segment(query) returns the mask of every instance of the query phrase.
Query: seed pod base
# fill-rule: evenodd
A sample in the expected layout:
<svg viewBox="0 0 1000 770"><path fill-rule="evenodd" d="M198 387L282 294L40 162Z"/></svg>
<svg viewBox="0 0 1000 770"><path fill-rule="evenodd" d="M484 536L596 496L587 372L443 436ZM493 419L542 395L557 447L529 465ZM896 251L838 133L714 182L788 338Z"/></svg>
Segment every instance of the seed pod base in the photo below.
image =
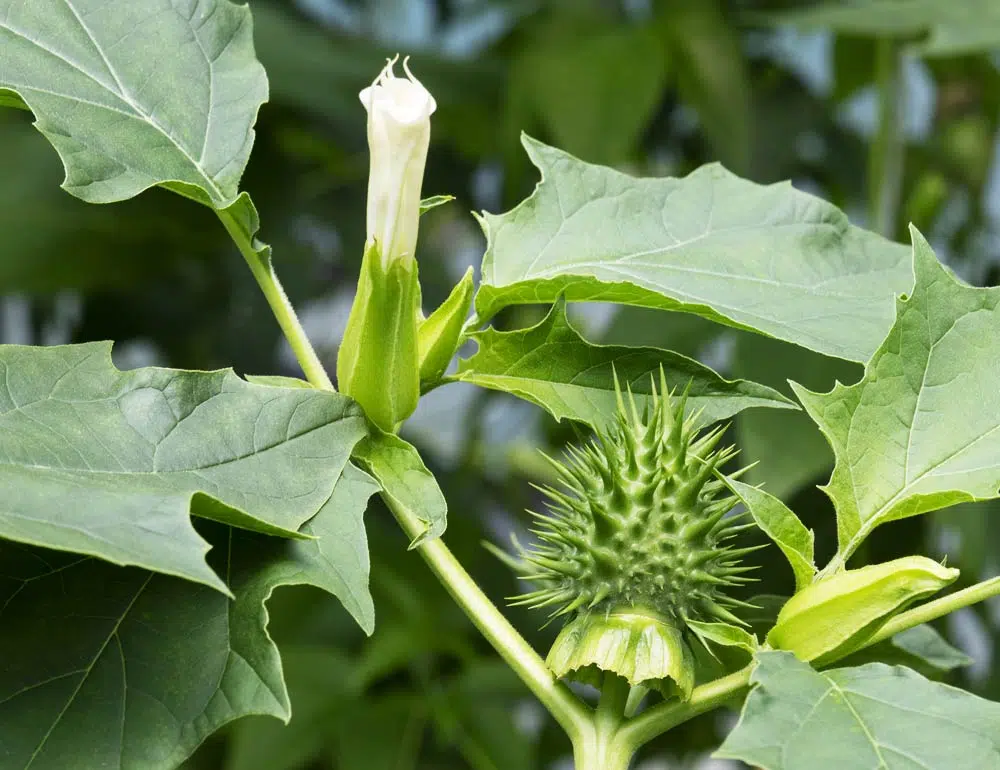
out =
<svg viewBox="0 0 1000 770"><path fill-rule="evenodd" d="M600 687L602 682L602 672L612 672L626 679L631 686L642 684L660 690L664 696L688 700L694 685L694 656L682 632L658 615L629 608L602 615L591 613L581 615L569 622L561 631L545 660L556 676L570 678Z"/></svg>

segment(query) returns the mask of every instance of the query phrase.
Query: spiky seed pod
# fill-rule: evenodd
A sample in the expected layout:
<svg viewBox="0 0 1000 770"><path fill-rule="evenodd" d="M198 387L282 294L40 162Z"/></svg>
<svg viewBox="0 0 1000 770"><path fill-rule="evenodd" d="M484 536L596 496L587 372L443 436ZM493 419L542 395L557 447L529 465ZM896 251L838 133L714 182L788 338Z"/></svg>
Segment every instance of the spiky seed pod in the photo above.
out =
<svg viewBox="0 0 1000 770"><path fill-rule="evenodd" d="M684 418L685 398L672 399L661 371L658 394L654 379L650 404L641 413L630 390L625 399L618 390L618 413L611 426L583 448L569 448L565 463L550 460L560 478L562 488L540 487L548 501L549 513L535 514L537 544L521 552L517 567L520 576L536 585L536 589L513 600L517 604L549 609L551 617L573 616L549 654L549 663L560 676L590 665L624 675L633 684L661 677L664 691L686 697L691 687L688 620L743 624L732 611L746 604L725 594L726 589L749 581L741 558L752 549L734 549L730 539L745 526L742 517L726 516L738 502L714 472L736 453L732 447L718 448L725 429L721 427L699 434L696 428L697 415ZM651 618L664 625L658 632L673 661L660 665L658 677L648 666L623 666L571 646L587 637L590 650L600 649L592 620L596 617L611 621L618 638L614 649L622 649L622 617L641 618L632 646L644 644L640 636L649 635Z"/></svg>

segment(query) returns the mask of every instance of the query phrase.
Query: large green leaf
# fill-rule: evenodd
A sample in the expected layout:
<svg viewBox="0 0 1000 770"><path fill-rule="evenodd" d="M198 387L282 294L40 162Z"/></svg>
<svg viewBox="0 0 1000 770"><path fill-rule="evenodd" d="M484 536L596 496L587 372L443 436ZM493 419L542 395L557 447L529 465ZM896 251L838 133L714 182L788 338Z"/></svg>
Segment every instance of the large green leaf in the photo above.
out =
<svg viewBox="0 0 1000 770"><path fill-rule="evenodd" d="M1000 46L1000 6L993 0L881 0L856 0L852 2L833 2L767 15L774 22L788 23L805 28L831 28L844 33L877 37L924 38L917 49L929 55L956 55L990 51Z"/></svg>
<svg viewBox="0 0 1000 770"><path fill-rule="evenodd" d="M109 342L46 348L0 345L0 533L1 537L35 545L74 552L190 579L224 590L224 584L203 560L208 547L191 525L190 513L238 526L292 536L326 504L356 442L367 432L360 408L344 396L320 391L251 385L229 371L195 372L150 368L121 372L111 364Z"/></svg>
<svg viewBox="0 0 1000 770"><path fill-rule="evenodd" d="M931 682L907 668L876 664L817 672L787 652L761 652L752 678L753 690L746 701L740 721L715 756L740 759L764 770L813 770L820 767L841 770L986 770L1000 767L1000 706L955 688Z"/></svg>
<svg viewBox="0 0 1000 770"><path fill-rule="evenodd" d="M267 99L267 79L253 52L252 23L248 7L224 0L130 0L126 3L111 3L100 0L0 0L0 89L17 93L36 116L36 125L61 155L66 169L65 190L94 204L129 198L159 183L219 209L236 198L239 181L253 145L253 126L259 106Z"/></svg>
<svg viewBox="0 0 1000 770"><path fill-rule="evenodd" d="M868 364L863 379L853 386L838 386L824 395L796 386L795 391L834 449L836 464L826 491L836 506L840 557L848 557L875 527L885 522L919 514L960 502L997 497L1000 474L1000 289L976 289L963 284L941 265L920 233L911 227L916 284L910 297L897 302L897 319L888 337Z"/></svg>
<svg viewBox="0 0 1000 770"><path fill-rule="evenodd" d="M591 165L524 136L524 146L543 178L531 197L503 215L484 214L482 220L488 243L482 266L482 283L476 302L478 313L485 318L506 305L554 301L563 292L569 301L604 301L692 312L729 325L758 331L837 357L865 362L891 327L893 294L908 290L913 282L907 249L849 224L845 215L830 204L783 184L762 186L740 179L716 164L702 167L685 178L638 179L605 167Z"/></svg>
<svg viewBox="0 0 1000 770"><path fill-rule="evenodd" d="M171 770L221 725L246 714L266 714L288 720L290 709L278 654L268 635L265 603L276 587L306 583L335 591L338 580L311 541L291 541L211 524L214 566L227 576L234 601L205 586L135 568L116 566L86 557L0 541L0 628L0 765L7 770L53 770L113 767L122 770ZM367 476L349 465L330 502L310 525L323 542L347 541L364 548L361 520L368 497L377 489ZM370 632L372 619L370 603L360 611L353 598L340 596Z"/></svg>
<svg viewBox="0 0 1000 770"><path fill-rule="evenodd" d="M455 378L484 387L511 393L543 407L559 421L565 418L593 425L604 425L616 412L616 376L622 387L629 386L640 402L646 402L654 384L658 386L661 367L669 387L680 393L690 386L688 402L690 410L701 409L703 422L712 422L726 418L744 409L759 406L794 409L795 404L771 388L742 380L728 381L709 368L685 356L655 348L594 345L585 340L571 324L566 316L565 303L558 302L540 323L527 329L505 332L488 329L473 336L480 348L476 354L461 362Z"/></svg>

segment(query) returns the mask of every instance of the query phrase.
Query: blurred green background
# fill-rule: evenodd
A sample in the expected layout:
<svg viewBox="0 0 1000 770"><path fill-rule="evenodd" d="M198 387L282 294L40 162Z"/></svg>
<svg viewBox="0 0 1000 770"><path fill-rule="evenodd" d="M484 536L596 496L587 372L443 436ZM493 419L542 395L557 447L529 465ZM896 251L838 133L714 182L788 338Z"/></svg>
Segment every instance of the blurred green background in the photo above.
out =
<svg viewBox="0 0 1000 770"><path fill-rule="evenodd" d="M470 210L504 211L529 194L537 178L518 142L522 130L582 157L642 175L681 175L714 160L759 183L783 180L835 202L856 221L903 241L912 220L957 273L974 284L994 285L1000 263L1000 174L996 154L1000 96L1000 6L990 1L871 0L854 16L824 9L796 16L795 2L696 0L252 0L258 54L269 72L272 98L260 113L255 151L243 184L258 205L279 273L332 371L363 246L367 155L364 111L356 96L394 52L410 53L412 69L439 101L423 193L458 197L424 217L418 254L427 310L435 307L469 264L478 266L484 243ZM296 717L288 728L273 720L247 718L213 738L189 763L188 770L396 770L461 768L519 770L570 766L568 742L439 588L384 511L374 504L368 515L378 631L366 640L334 600L305 590L283 590L271 601L271 632L282 648ZM293 361L251 277L210 211L160 190L116 206L91 207L62 192L58 157L20 111L0 111L0 342L44 345L114 338L118 366L233 367L240 373L297 373ZM575 434L529 405L461 384L432 392L405 430L440 476L451 510L447 541L497 602L521 589L480 543L526 531L526 510L541 505L529 483L541 477L535 447L556 451ZM787 389L788 377L817 390L858 378L859 367L687 316L598 306L575 308L591 339L670 348L696 357L725 373ZM831 554L835 537L831 506L815 485L826 479L832 455L804 414L758 410L741 414L730 430L745 462L761 461L749 476L783 498L816 530L820 558ZM872 537L865 557L877 561L915 552L948 558L968 583L998 573L1000 518L979 504L888 525ZM1000 700L1000 604L986 604L951 617L938 628L976 662L949 678L985 696ZM642 768L736 767L704 758L734 721L733 713L719 712L695 720L646 748ZM791 576L775 548L759 552L760 581L750 593L781 594L791 590ZM544 652L554 635L539 615L511 610L514 623ZM509 329L538 319L539 307L508 310L494 322Z"/></svg>

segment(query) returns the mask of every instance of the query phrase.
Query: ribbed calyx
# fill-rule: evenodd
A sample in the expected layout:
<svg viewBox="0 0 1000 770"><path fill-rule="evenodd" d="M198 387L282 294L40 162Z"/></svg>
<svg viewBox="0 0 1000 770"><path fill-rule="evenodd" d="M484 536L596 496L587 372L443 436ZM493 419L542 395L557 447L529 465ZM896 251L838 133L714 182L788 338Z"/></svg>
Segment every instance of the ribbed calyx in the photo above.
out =
<svg viewBox="0 0 1000 770"><path fill-rule="evenodd" d="M736 453L732 447L719 448L724 426L699 435L694 425L698 415L684 418L685 398L672 399L661 372L659 390L654 386L647 407L640 412L630 391L624 399L618 391L618 413L612 425L583 448L569 448L565 464L550 459L561 480L563 488L541 487L548 500L550 512L536 515L538 544L522 550L517 567L521 577L534 583L536 589L515 599L518 604L551 609L551 616L568 616L574 626L584 617L622 618L637 613L645 619L655 618L688 640L691 636L685 620L744 624L732 611L746 604L725 594L726 589L750 581L740 559L753 548L735 549L728 541L745 526L742 517L726 516L738 502L714 472ZM675 657L689 659L691 650L677 648ZM690 685L677 681L676 673L667 676L689 692ZM563 649L560 658L572 659Z"/></svg>

